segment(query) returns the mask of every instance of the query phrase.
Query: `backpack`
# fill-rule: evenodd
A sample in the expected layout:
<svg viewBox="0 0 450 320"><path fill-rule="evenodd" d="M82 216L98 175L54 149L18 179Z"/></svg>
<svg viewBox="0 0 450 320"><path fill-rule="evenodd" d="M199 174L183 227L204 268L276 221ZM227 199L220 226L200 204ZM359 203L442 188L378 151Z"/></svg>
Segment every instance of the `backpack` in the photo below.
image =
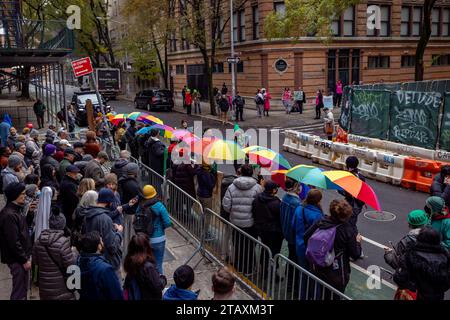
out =
<svg viewBox="0 0 450 320"><path fill-rule="evenodd" d="M128 281L125 282L124 289L123 294L124 292L124 300L141 300L141 292L139 286L137 282L136 277L133 277L131 280L127 279Z"/></svg>
<svg viewBox="0 0 450 320"><path fill-rule="evenodd" d="M256 95L255 98L255 103L259 105L263 105L264 103L264 99L262 98L258 95Z"/></svg>
<svg viewBox="0 0 450 320"><path fill-rule="evenodd" d="M141 210L135 214L135 219L133 223L133 226L136 233L141 232L151 236L152 235L154 230L153 219L153 210L149 207L141 207Z"/></svg>
<svg viewBox="0 0 450 320"><path fill-rule="evenodd" d="M306 253L306 257L311 264L317 265L321 267L330 267L334 262L336 256L334 249L334 243L336 234L336 230L338 226L334 226L327 229L317 229L313 234L309 240L307 244Z"/></svg>

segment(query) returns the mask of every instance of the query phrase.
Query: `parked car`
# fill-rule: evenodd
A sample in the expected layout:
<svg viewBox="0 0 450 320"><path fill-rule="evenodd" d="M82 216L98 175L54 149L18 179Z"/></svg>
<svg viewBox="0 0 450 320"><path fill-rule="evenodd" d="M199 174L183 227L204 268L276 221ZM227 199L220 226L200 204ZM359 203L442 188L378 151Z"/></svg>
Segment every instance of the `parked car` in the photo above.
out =
<svg viewBox="0 0 450 320"><path fill-rule="evenodd" d="M90 99L92 102L94 109L94 116L102 111L98 102L97 96L95 91L83 91L81 92L75 92L72 98L71 104L74 106L75 114L75 120L77 125L81 127L87 125L87 114L85 105L87 100ZM106 100L102 97L102 102L106 109L106 113L111 112L111 107L107 104Z"/></svg>
<svg viewBox="0 0 450 320"><path fill-rule="evenodd" d="M174 102L173 95L171 91L166 89L153 88L138 92L135 97L134 102L135 108L140 109L145 109L148 111L155 110L153 109L172 111L174 106Z"/></svg>

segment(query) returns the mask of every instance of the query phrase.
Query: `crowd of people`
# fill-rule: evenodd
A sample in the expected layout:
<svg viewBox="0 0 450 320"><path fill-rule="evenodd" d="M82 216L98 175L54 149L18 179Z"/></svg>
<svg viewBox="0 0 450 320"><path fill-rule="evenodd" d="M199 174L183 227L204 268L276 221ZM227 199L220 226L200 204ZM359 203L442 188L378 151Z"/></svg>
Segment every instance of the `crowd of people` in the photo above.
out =
<svg viewBox="0 0 450 320"><path fill-rule="evenodd" d="M131 154L126 150L121 150L119 158L115 160L110 170L104 165L110 160L95 132L88 131L84 140L70 144L67 140L67 132L49 125L44 141L40 141L39 131L25 127L20 136L12 126L6 139L2 141L0 152L1 160L1 193L6 203L0 212L0 246L1 262L8 266L12 277L11 300L26 300L32 281L39 289L39 297L43 300L162 300L197 300L200 293L190 290L195 280L194 270L188 265L181 265L173 275L174 285L168 286L163 267L166 239L165 230L173 225L158 191L159 187L150 185L141 186L138 180L139 166L130 160ZM215 299L230 299L234 291L234 277L225 269L220 269L213 276L211 281ZM80 287L71 288L68 284L72 266L78 267L81 275ZM202 193L207 204L209 194ZM154 137L148 142L153 143L158 140Z"/></svg>

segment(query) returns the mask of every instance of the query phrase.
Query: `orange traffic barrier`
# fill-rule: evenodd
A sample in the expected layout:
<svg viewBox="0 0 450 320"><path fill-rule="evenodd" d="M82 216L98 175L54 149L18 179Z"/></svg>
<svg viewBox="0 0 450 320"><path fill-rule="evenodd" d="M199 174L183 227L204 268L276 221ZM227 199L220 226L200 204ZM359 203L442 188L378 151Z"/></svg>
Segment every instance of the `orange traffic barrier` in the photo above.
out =
<svg viewBox="0 0 450 320"><path fill-rule="evenodd" d="M336 142L347 143L348 143L348 133L338 125L335 127L337 127Z"/></svg>
<svg viewBox="0 0 450 320"><path fill-rule="evenodd" d="M420 158L410 157L406 157L404 164L404 172L401 184L403 187L427 193L429 193L432 182L436 174L440 172L441 167L445 163Z"/></svg>

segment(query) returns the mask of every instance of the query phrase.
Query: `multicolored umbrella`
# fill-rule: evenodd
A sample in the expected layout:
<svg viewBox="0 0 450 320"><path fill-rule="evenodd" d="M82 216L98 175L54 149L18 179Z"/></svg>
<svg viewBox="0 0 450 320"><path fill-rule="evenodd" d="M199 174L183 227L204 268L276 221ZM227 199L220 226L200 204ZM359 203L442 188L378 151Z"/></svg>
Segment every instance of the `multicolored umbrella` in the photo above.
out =
<svg viewBox="0 0 450 320"><path fill-rule="evenodd" d="M218 139L218 140L213 142L209 145L205 151L207 158L211 160L218 160L231 161L245 159L245 154L236 142L232 141Z"/></svg>
<svg viewBox="0 0 450 320"><path fill-rule="evenodd" d="M247 153L251 162L259 165L264 168L267 168L271 171L281 169L289 169L292 167L287 160L280 154L270 149L264 147L260 147L251 149L252 147L244 148L249 151Z"/></svg>
<svg viewBox="0 0 450 320"><path fill-rule="evenodd" d="M205 137L201 139L197 138L199 137L193 136L195 137L189 137L183 141L190 145L191 151L196 154L201 155L205 154L206 151L209 152L208 146L214 142L218 141L220 139L216 137Z"/></svg>
<svg viewBox="0 0 450 320"><path fill-rule="evenodd" d="M182 140L195 136L192 133L187 130L183 129L177 129L173 131L173 137L174 135L177 139Z"/></svg>
<svg viewBox="0 0 450 320"><path fill-rule="evenodd" d="M117 125L120 124L120 123L125 121L128 115L129 114L119 114L115 115L112 119L111 117L110 121L113 125Z"/></svg>
<svg viewBox="0 0 450 320"><path fill-rule="evenodd" d="M138 112L133 112L129 114L128 113L127 120L127 121L132 120L136 121L139 117L144 117L142 116L147 115L146 113Z"/></svg>
<svg viewBox="0 0 450 320"><path fill-rule="evenodd" d="M381 207L378 199L374 191L370 186L360 179L351 173L346 171L338 170L324 171L323 174L328 180L341 188L353 196L353 197L362 201L376 210L381 212Z"/></svg>
<svg viewBox="0 0 450 320"><path fill-rule="evenodd" d="M165 138L169 138L172 136L172 132L175 130L171 127L166 125L156 124L148 127L145 127L137 131L136 134L141 135L143 135L149 133L152 129L156 129L160 131L160 135Z"/></svg>
<svg viewBox="0 0 450 320"><path fill-rule="evenodd" d="M288 170L284 170L282 169L280 170L276 170L272 171L271 178L271 180L279 185L284 190L286 190L285 184L286 180L286 174Z"/></svg>
<svg viewBox="0 0 450 320"><path fill-rule="evenodd" d="M159 124L163 125L163 121L160 119L154 116L145 113L145 114L137 118L137 121L144 122L142 123Z"/></svg>
<svg viewBox="0 0 450 320"><path fill-rule="evenodd" d="M314 166L306 165L298 165L287 171L286 176L292 179L302 183L306 185L309 185L324 189L330 189L341 190L341 188L328 179L324 174L324 170Z"/></svg>

